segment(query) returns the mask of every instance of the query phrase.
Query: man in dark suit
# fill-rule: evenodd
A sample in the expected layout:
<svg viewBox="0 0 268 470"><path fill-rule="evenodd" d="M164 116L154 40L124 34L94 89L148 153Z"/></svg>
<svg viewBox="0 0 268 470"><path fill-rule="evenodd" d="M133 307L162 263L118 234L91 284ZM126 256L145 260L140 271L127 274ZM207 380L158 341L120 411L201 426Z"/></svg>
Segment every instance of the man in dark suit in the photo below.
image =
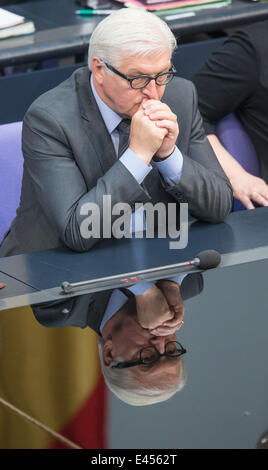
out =
<svg viewBox="0 0 268 470"><path fill-rule="evenodd" d="M0 256L65 246L77 251L87 251L101 238L105 237L105 223L110 217L112 223L118 218L118 214L103 214L103 196L110 196L112 209L117 203L127 203L133 211L138 203L173 203L188 202L189 209L193 216L214 223L223 221L230 211L232 203L232 192L229 182L221 168L203 132L202 121L197 108L197 99L193 84L177 77L169 84L174 75L171 62L172 53L176 45L175 38L165 23L153 15L140 10L122 9L109 16L98 25L91 37L89 49L89 68L78 69L70 78L57 87L38 98L29 109L24 120L23 133L24 172L20 208L0 248ZM94 236L85 237L81 232L81 227L88 213L87 208L94 203L100 213L100 231ZM125 148L121 146L125 132L121 124L130 127L129 141Z"/></svg>
<svg viewBox="0 0 268 470"><path fill-rule="evenodd" d="M119 289L104 291L93 294L88 294L66 300L46 303L32 306L35 317L42 325L49 327L76 326L83 328L90 326L100 337L99 349L102 371L107 385L118 398L132 405L146 405L166 400L179 390L185 385L186 377L185 367L180 356L186 351L177 342L175 331L180 329L183 323L184 309L184 301L200 293L203 288L203 278L200 273L177 276L173 281L167 280L158 281L156 285L147 283L133 287L144 293L134 296L130 289ZM146 306L150 307L149 317ZM166 357L165 353L172 356ZM142 360L149 362L142 363Z"/></svg>

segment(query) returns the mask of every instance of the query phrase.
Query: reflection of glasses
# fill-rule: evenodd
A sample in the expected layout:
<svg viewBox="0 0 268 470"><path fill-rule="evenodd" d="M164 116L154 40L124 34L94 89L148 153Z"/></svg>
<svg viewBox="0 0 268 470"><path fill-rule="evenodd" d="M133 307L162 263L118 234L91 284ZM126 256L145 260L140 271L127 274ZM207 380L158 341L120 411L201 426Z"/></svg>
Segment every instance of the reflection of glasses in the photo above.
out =
<svg viewBox="0 0 268 470"><path fill-rule="evenodd" d="M151 80L155 80L155 81L158 86L162 86L168 84L173 78L176 73L176 71L173 65L172 65L171 69L167 72L163 72L158 74L153 77L146 75L141 75L130 78L125 75L116 69L112 66L105 62L104 61L105 66L110 70L121 77L128 81L133 89L140 89L145 87L149 84Z"/></svg>
<svg viewBox="0 0 268 470"><path fill-rule="evenodd" d="M150 366L158 361L160 357L165 356L171 358L176 358L186 353L186 351L180 343L176 341L171 341L165 344L165 353L161 353L153 346L149 346L144 348L139 351L140 355L140 360L135 362L122 362L112 366L112 368L127 368L132 367L138 365L144 365Z"/></svg>

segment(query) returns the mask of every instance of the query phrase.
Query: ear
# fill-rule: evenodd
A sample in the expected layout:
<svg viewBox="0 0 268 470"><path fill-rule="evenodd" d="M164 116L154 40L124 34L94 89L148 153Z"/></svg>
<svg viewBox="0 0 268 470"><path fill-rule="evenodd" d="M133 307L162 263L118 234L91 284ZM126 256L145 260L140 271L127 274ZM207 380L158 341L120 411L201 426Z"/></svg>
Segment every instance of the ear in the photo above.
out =
<svg viewBox="0 0 268 470"><path fill-rule="evenodd" d="M111 339L107 339L104 343L102 348L103 362L105 366L110 368L112 366L113 358L112 350L113 348L113 344Z"/></svg>
<svg viewBox="0 0 268 470"><path fill-rule="evenodd" d="M91 66L94 79L98 82L97 83L101 85L103 82L105 74L106 73L105 68L102 64L102 62L100 58L96 56L95 55L92 59Z"/></svg>

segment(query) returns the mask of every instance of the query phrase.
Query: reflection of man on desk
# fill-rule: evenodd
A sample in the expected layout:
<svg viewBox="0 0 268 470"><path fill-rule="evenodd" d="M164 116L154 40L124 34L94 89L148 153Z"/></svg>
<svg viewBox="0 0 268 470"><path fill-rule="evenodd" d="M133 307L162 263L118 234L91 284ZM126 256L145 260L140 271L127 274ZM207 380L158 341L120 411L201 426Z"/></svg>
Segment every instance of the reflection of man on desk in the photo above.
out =
<svg viewBox="0 0 268 470"><path fill-rule="evenodd" d="M103 374L109 389L122 400L133 405L145 405L167 400L185 385L185 367L180 357L185 351L180 344L176 344L177 339L174 333L183 325L184 305L184 300L199 294L203 287L202 274L178 275L170 280L157 281L157 285L147 282L138 284L127 289L118 289L75 297L60 301L32 306L36 318L42 325L51 327L68 326L90 327L100 335L99 350Z"/></svg>
<svg viewBox="0 0 268 470"><path fill-rule="evenodd" d="M186 351L178 342L174 331L181 328L183 322L184 306L180 292L179 283L185 276L177 276L177 283L166 281L160 281L157 287L153 285L145 292L136 296L136 302L127 302L116 314L109 318L113 304L113 295L119 302L120 298L116 291L112 294L100 327L102 337L99 342L101 366L104 377L111 391L117 395L121 400L133 405L147 405L167 400L184 386L186 378L184 364L180 357ZM171 307L165 311L157 294L157 289L161 290L169 305L173 289L174 287L173 298L177 298L176 306L178 324L172 328L172 318ZM151 296L151 320L145 319L146 329L141 327L143 320L143 297L147 295ZM137 285L133 288L136 293L147 287ZM137 311L139 306L142 312ZM155 316L159 316L155 322Z"/></svg>
<svg viewBox="0 0 268 470"><path fill-rule="evenodd" d="M103 20L92 34L89 50L89 68L80 68L67 80L57 87L38 98L29 109L24 120L23 132L24 174L20 207L17 216L3 242L0 251L2 256L52 248L64 245L76 251L87 251L104 235L102 231L97 237L85 238L80 231L85 215L82 209L89 203L95 203L100 210L101 224L103 228L103 196L111 195L111 206L122 202L127 203L133 210L136 203L150 203L188 202L190 212L196 217L209 222L222 222L231 210L232 198L231 188L203 132L202 123L197 107L196 93L192 84L184 79L174 78L171 56L177 41L165 23L153 15L140 10L122 9ZM119 216L112 215L112 222Z"/></svg>

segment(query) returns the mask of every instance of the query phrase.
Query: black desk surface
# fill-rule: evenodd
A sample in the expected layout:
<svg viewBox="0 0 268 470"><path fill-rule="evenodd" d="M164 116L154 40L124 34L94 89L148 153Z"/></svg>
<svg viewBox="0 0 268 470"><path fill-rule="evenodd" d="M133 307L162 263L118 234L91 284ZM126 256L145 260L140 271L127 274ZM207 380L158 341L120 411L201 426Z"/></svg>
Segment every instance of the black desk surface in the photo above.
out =
<svg viewBox="0 0 268 470"><path fill-rule="evenodd" d="M192 224L189 231L189 241L187 246L184 250L177 249L173 250L169 248L170 239L141 239L103 240L87 253L75 253L63 248L9 257L0 259L0 281L2 273L30 287L28 291L20 286L19 292L17 289L0 290L0 310L38 302L57 299L62 296L61 285L63 281L76 282L98 279L103 277L121 274L122 278L111 284L96 287L92 286L78 290L73 295L121 286L124 278L131 272L174 264L193 259L199 251L210 249L214 249L220 252L222 256L220 267L230 266L268 258L268 208L260 208L253 211L242 211L231 214L225 223L214 225L198 222ZM158 275L152 275L151 279L158 278ZM2 280L8 284L8 277Z"/></svg>
<svg viewBox="0 0 268 470"><path fill-rule="evenodd" d="M104 17L80 17L74 14L77 4L72 0L41 0L34 2L30 2L7 7L9 10L33 20L36 26L36 34L7 39L0 41L0 66L23 63L35 60L42 60L46 58L80 54L86 52L90 36L95 26ZM268 18L268 3L254 3L243 0L233 0L232 5L221 8L198 11L192 17L176 19L168 22L173 32L178 35L213 31L261 20Z"/></svg>

